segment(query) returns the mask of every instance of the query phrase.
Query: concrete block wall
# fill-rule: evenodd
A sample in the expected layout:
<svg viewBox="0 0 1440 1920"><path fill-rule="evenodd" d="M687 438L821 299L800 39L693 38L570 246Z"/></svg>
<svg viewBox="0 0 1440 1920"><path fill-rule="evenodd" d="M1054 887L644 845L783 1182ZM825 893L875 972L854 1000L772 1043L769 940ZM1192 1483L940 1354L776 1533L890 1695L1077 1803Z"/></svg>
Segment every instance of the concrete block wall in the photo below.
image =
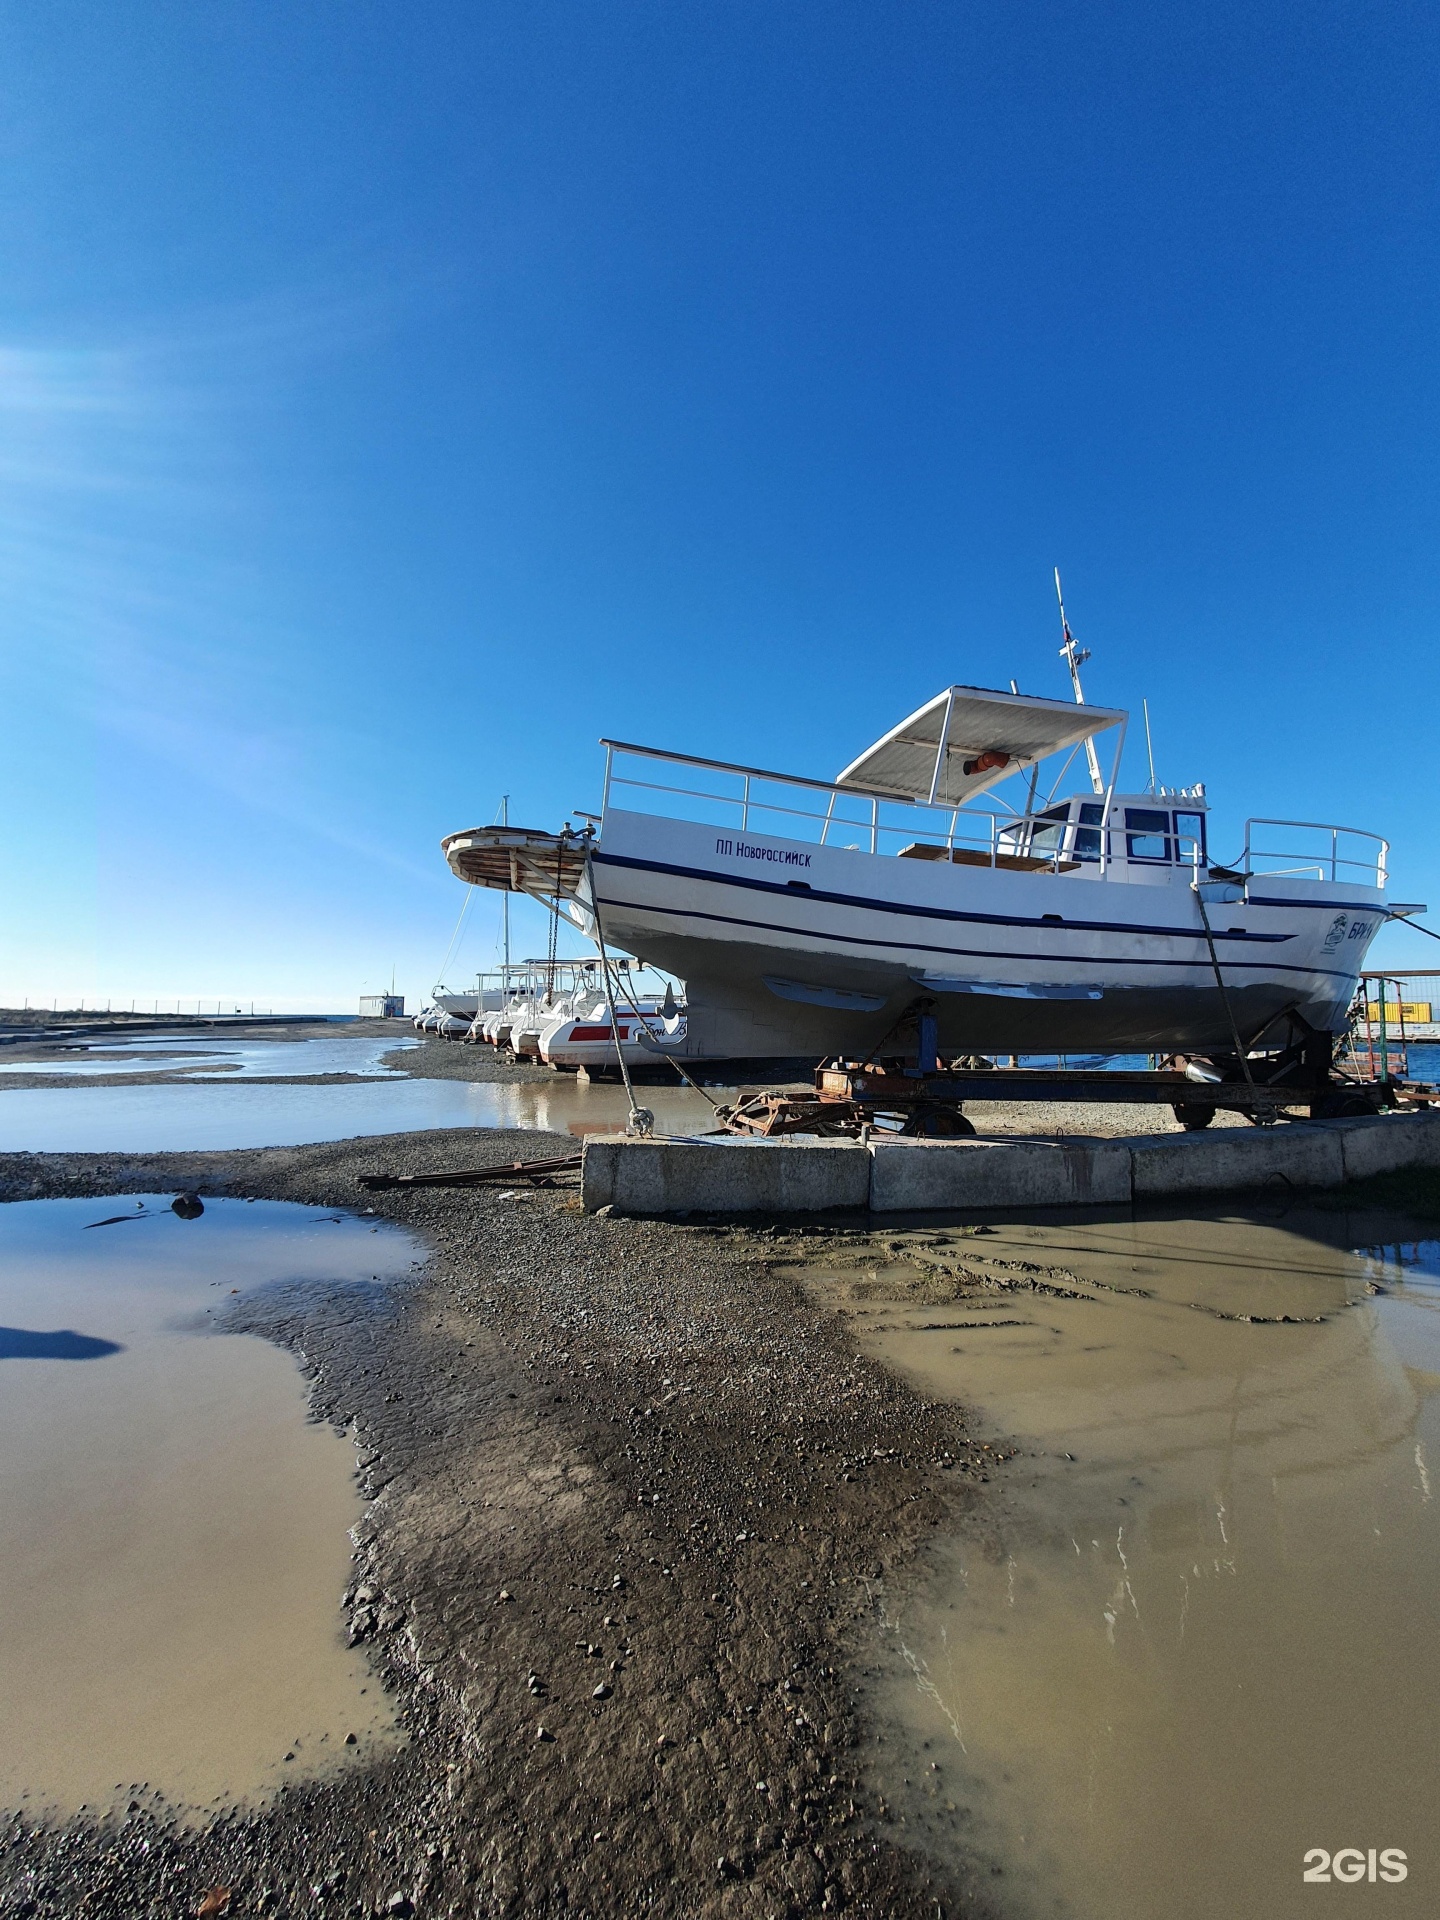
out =
<svg viewBox="0 0 1440 1920"><path fill-rule="evenodd" d="M1369 1118L1127 1138L981 1139L930 1141L889 1138L860 1143L811 1140L696 1140L589 1138L585 1143L581 1198L588 1212L610 1204L622 1213L791 1213L867 1210L874 1213L1131 1204L1131 1200L1242 1192L1281 1182L1297 1189L1324 1189L1400 1168L1440 1165L1440 1111Z"/></svg>
<svg viewBox="0 0 1440 1920"><path fill-rule="evenodd" d="M610 1203L619 1211L650 1214L687 1211L788 1213L866 1208L870 1201L870 1156L865 1146L852 1142L810 1141L615 1139L590 1137L585 1142L581 1197L588 1212Z"/></svg>
<svg viewBox="0 0 1440 1920"><path fill-rule="evenodd" d="M1320 1127L1333 1129L1341 1141L1344 1180L1352 1181L1406 1168L1440 1165L1440 1111L1423 1111L1404 1115L1315 1123Z"/></svg>
<svg viewBox="0 0 1440 1920"><path fill-rule="evenodd" d="M871 1142L870 1211L879 1212L1085 1204L1128 1204L1131 1198L1131 1161L1124 1141L1035 1140L1031 1141L970 1140L954 1142L897 1139Z"/></svg>
<svg viewBox="0 0 1440 1920"><path fill-rule="evenodd" d="M1319 1188L1342 1185L1344 1177L1342 1142L1335 1125L1285 1123L1271 1128L1228 1128L1213 1132L1141 1137L1130 1141L1132 1198L1152 1198L1216 1192L1236 1192L1269 1184L1280 1178L1299 1188Z"/></svg>

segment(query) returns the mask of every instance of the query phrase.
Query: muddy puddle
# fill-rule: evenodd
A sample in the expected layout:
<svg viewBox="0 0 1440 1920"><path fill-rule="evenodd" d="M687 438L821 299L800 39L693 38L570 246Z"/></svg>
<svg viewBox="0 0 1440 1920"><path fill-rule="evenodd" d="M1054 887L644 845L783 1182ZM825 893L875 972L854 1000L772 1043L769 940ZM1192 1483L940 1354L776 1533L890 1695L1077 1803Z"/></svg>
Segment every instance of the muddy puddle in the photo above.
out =
<svg viewBox="0 0 1440 1920"><path fill-rule="evenodd" d="M55 1076L64 1079L130 1074L221 1075L228 1079L275 1077L300 1078L342 1073L378 1078L394 1077L403 1070L385 1065L385 1055L422 1046L418 1038L318 1036L289 1040L228 1036L200 1040L191 1036L158 1034L120 1040L78 1042L60 1049L61 1057L0 1059L0 1074Z"/></svg>
<svg viewBox="0 0 1440 1920"><path fill-rule="evenodd" d="M30 1202L0 1209L0 1806L95 1812L157 1794L184 1811L263 1795L284 1780L347 1765L397 1738L385 1696L344 1641L340 1599L351 1570L349 1529L360 1516L352 1441L307 1417L307 1390L291 1354L257 1337L219 1332L232 1302L275 1281L351 1282L373 1290L411 1271L420 1249L408 1236L363 1220L280 1203L210 1200L198 1219L177 1218L167 1196Z"/></svg>
<svg viewBox="0 0 1440 1920"><path fill-rule="evenodd" d="M620 1084L578 1084L572 1076L556 1076L554 1083L492 1083L398 1077L377 1078L367 1084L288 1085L199 1082L161 1085L46 1088L0 1091L0 1151L71 1152L199 1151L295 1145L362 1136L462 1127L539 1129L564 1133L574 1124L586 1127L623 1126L627 1112L626 1094ZM660 1130L684 1133L713 1125L711 1104L683 1085L637 1088L638 1098L655 1113ZM713 1099L727 1098L727 1090L714 1088Z"/></svg>
<svg viewBox="0 0 1440 1920"><path fill-rule="evenodd" d="M1300 1915L1338 1897L1346 1910L1428 1915L1440 1909L1434 1794L1440 1767L1440 1516L1432 1483L1440 1453L1440 1242L1404 1239L1393 1221L1291 1213L1288 1217L1028 1225L977 1233L922 1229L876 1239L873 1258L802 1269L807 1288L847 1318L860 1344L931 1396L963 1401L1007 1463L990 1476L1003 1517L989 1548L939 1541L918 1595L903 1605L876 1591L884 1666L871 1678L885 1733L874 1751L878 1782L918 1843L981 1868L1008 1914L1098 1920Z"/></svg>

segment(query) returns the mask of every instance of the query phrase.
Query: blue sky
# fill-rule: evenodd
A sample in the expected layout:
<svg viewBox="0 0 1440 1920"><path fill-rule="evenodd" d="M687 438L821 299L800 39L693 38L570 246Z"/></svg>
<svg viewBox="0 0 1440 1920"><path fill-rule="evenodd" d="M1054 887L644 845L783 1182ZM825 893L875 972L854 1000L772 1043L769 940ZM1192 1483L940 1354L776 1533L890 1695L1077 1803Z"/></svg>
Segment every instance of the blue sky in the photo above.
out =
<svg viewBox="0 0 1440 1920"><path fill-rule="evenodd" d="M440 834L495 815L546 826L597 800L603 733L825 776L950 679L1065 694L1049 571L1059 563L1095 701L1151 708L1161 780L1208 782L1222 845L1251 813L1344 820L1388 834L1399 894L1440 904L1430 822L1432 720L1437 705L1436 13L1416 5L723 4L373 5L31 5L0 3L0 806L0 1000L204 999L345 1010L391 976L414 998L432 984L463 898L437 852ZM492 962L498 906L478 897L452 973ZM1387 963L1440 964L1434 942L1390 930Z"/></svg>

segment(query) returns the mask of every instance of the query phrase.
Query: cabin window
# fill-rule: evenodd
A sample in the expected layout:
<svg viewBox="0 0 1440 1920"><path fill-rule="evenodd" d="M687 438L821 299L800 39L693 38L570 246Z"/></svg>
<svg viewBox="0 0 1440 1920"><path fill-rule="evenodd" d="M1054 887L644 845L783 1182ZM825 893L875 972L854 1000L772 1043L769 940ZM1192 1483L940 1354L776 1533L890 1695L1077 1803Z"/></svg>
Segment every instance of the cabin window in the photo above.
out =
<svg viewBox="0 0 1440 1920"><path fill-rule="evenodd" d="M1168 862L1171 856L1170 817L1166 811L1127 807L1125 811L1128 856L1130 860Z"/></svg>
<svg viewBox="0 0 1440 1920"><path fill-rule="evenodd" d="M1204 815L1197 812L1175 812L1176 859L1188 864L1196 857L1203 864L1206 858L1205 827Z"/></svg>
<svg viewBox="0 0 1440 1920"><path fill-rule="evenodd" d="M1037 817L1030 836L1029 851L1033 857L1049 858L1061 853L1069 811L1068 803L1048 810Z"/></svg>
<svg viewBox="0 0 1440 1920"><path fill-rule="evenodd" d="M1097 803L1080 803L1078 815L1079 824L1073 837L1072 850L1075 858L1082 861L1099 861L1101 854L1104 812L1103 806Z"/></svg>

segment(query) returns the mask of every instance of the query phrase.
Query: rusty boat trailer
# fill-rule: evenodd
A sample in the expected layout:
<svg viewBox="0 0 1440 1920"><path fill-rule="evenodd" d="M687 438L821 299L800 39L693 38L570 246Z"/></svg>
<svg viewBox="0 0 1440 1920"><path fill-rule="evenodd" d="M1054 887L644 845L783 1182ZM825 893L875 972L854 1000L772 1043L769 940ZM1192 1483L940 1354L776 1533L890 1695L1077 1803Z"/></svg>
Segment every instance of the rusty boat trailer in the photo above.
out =
<svg viewBox="0 0 1440 1920"><path fill-rule="evenodd" d="M745 1088L725 1117L725 1131L768 1137L801 1132L851 1133L898 1119L900 1132L938 1137L958 1137L975 1131L962 1110L967 1103L986 1101L1030 1101L1039 1103L1148 1104L1169 1108L1187 1131L1208 1125L1218 1110L1235 1110L1262 1125L1281 1119L1287 1109L1304 1105L1314 1119L1374 1113L1401 1100L1403 1092L1338 1083L1323 1089L1238 1081L1213 1083L1189 1079L1183 1070L971 1069L940 1068L928 1073L867 1066L824 1066L816 1070L813 1095Z"/></svg>
<svg viewBox="0 0 1440 1920"><path fill-rule="evenodd" d="M815 1070L813 1091L803 1094L760 1088L741 1089L734 1105L719 1114L725 1132L766 1137L797 1133L853 1135L872 1129L939 1138L967 1136L976 1131L962 1109L968 1104L988 1101L1167 1106L1186 1131L1207 1127L1219 1110L1238 1111L1255 1125L1272 1125L1293 1109L1304 1108L1311 1119L1357 1117L1396 1107L1440 1103L1440 1090L1392 1081L1361 1082L1335 1073L1333 1036L1308 1030L1295 1034L1289 1045L1262 1057L1202 1059L1173 1055L1161 1067L1137 1070L999 1067L971 1055L946 1066L936 1056L934 1023L923 1001L901 1019L915 1034L917 1065L891 1059L823 1062Z"/></svg>

